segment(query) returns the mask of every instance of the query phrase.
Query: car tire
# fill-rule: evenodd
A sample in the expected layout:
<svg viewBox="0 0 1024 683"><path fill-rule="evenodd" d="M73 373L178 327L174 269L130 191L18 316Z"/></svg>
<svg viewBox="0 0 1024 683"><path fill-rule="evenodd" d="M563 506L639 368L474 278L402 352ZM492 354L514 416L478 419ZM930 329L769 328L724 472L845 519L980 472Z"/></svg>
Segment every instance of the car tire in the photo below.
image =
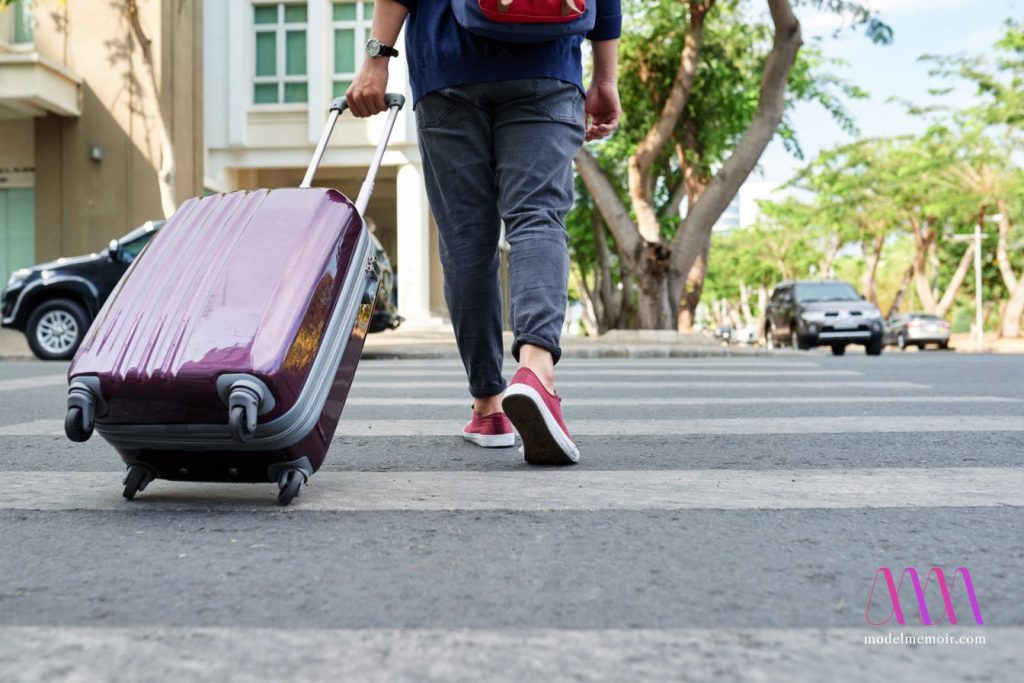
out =
<svg viewBox="0 0 1024 683"><path fill-rule="evenodd" d="M775 350L776 344L773 332L771 328L766 328L765 333L765 345L768 350Z"/></svg>
<svg viewBox="0 0 1024 683"><path fill-rule="evenodd" d="M939 343L939 349L942 350L948 350L949 348L949 341L947 340Z"/></svg>
<svg viewBox="0 0 1024 683"><path fill-rule="evenodd" d="M835 344L831 346L831 351L833 356L841 356L845 355L846 350L846 346L843 344Z"/></svg>
<svg viewBox="0 0 1024 683"><path fill-rule="evenodd" d="M901 331L896 338L896 345L900 351L905 351L907 347L906 337Z"/></svg>
<svg viewBox="0 0 1024 683"><path fill-rule="evenodd" d="M81 305L69 299L52 299L39 304L29 317L25 330L28 343L34 354L41 360L68 360L72 358L79 347L89 325L88 315Z"/></svg>
<svg viewBox="0 0 1024 683"><path fill-rule="evenodd" d="M865 346L866 353L870 356L878 356L882 354L884 347L882 336L876 336L871 338L869 342Z"/></svg>
<svg viewBox="0 0 1024 683"><path fill-rule="evenodd" d="M796 330L796 324L791 322L792 328L791 326L790 343L794 350L808 350L810 347L800 336Z"/></svg>

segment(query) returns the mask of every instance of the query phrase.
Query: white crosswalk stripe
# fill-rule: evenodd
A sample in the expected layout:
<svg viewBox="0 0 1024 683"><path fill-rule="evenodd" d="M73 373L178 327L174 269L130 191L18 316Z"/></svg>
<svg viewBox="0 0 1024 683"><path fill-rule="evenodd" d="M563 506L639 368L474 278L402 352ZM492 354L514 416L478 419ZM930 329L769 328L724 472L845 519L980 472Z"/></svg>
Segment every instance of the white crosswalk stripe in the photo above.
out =
<svg viewBox="0 0 1024 683"><path fill-rule="evenodd" d="M769 382L720 380L714 381L687 380L683 379L672 381L649 381L609 380L591 381L570 379L565 381L557 380L557 387L560 391L567 389L609 389L613 390L630 389L744 389L776 390L783 389L851 389L874 390L921 390L931 388L927 384L899 381L848 381L844 380L828 381L800 381L782 380ZM466 389L466 382L462 380L408 381L365 381L356 376L353 386L359 389L389 389L396 390L419 389Z"/></svg>
<svg viewBox="0 0 1024 683"><path fill-rule="evenodd" d="M572 672L572 681L703 681L819 683L838 680L839 672L858 672L858 680L898 681L1005 680L1006 667L1024 651L1024 627L972 629L951 627L938 634L923 628L905 628L906 634L917 637L986 638L983 646L921 646L929 656L911 656L915 649L899 652L865 644L865 638L880 635L879 630L866 628L550 629L439 629L298 629L138 626L123 628L0 627L0 677L5 680L200 681L293 681L299 668L302 680L366 682L428 680L453 682L556 680L539 672ZM56 676L62 659L73 653L89 653L89 677ZM55 663L53 652L64 654ZM281 653L293 653L294 661Z"/></svg>
<svg viewBox="0 0 1024 683"><path fill-rule="evenodd" d="M822 406L848 404L933 404L1020 403L1019 399L994 396L952 396L930 395L902 396L839 396L832 395L820 397L790 396L785 397L785 404ZM626 399L572 398L569 407L628 406L736 406L745 405L756 406L779 405L779 398L771 396L745 397L682 397L667 396L655 398L633 397ZM405 397L371 397L358 396L347 399L346 406L379 406L408 407L414 402L416 406L467 406L467 398L423 398L417 397L414 401Z"/></svg>
<svg viewBox="0 0 1024 683"><path fill-rule="evenodd" d="M1024 468L888 468L884 469L778 470L668 470L594 471L574 469L486 472L321 472L316 475L298 505L285 509L292 514L313 511L445 511L468 510L532 511L554 510L809 509L1024 506ZM0 509L37 510L125 510L116 473L78 472L0 472ZM272 493L274 485L201 484L160 481L139 498L137 509L205 505L277 509Z"/></svg>
<svg viewBox="0 0 1024 683"><path fill-rule="evenodd" d="M758 417L671 419L628 419L614 420L572 419L570 429L573 436L679 436L709 434L721 435L862 433L987 432L1024 431L1024 416L1013 415L883 416L850 416ZM337 437L388 437L451 436L461 434L465 420L439 419L390 419L371 420L343 419L338 426ZM62 436L64 432L63 422L58 420L38 420L0 427L0 436Z"/></svg>
<svg viewBox="0 0 1024 683"><path fill-rule="evenodd" d="M852 377L863 376L863 373L849 370L787 369L713 369L699 368L677 369L663 368L659 369L597 368L590 369L580 368L565 369L559 368L558 373L559 378L619 376L624 377L786 377L800 378L807 377ZM359 377L379 378L384 377L442 377L449 380L457 376L459 370L444 372L435 369L368 369L357 372Z"/></svg>
<svg viewBox="0 0 1024 683"><path fill-rule="evenodd" d="M23 378L4 380L0 381L0 392L4 392L26 390L63 385L67 387L68 381L66 375L43 375Z"/></svg>

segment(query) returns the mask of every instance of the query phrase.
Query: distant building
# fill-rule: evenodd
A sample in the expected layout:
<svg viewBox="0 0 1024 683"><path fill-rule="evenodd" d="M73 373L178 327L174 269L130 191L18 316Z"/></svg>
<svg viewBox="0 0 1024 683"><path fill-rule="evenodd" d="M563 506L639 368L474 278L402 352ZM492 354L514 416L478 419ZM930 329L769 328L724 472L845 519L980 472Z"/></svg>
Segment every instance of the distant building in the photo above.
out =
<svg viewBox="0 0 1024 683"><path fill-rule="evenodd" d="M728 234L734 230L748 228L758 222L761 212L757 202L762 200L769 199L778 188L778 184L769 181L753 180L747 180L741 187L713 228L713 232Z"/></svg>
<svg viewBox="0 0 1024 683"><path fill-rule="evenodd" d="M115 2L58 2L16 0L0 12L0 277L4 283L12 270L45 260L95 251L104 247L109 240L150 219L162 217L156 170L160 163L158 145L152 134L153 108L138 95L138 84L148 79L138 46L129 40L129 22ZM201 6L172 0L147 0L139 3L141 21L153 43L157 77L175 146L178 197L184 199L202 191L202 44L192 37L201 35Z"/></svg>
<svg viewBox="0 0 1024 683"><path fill-rule="evenodd" d="M210 190L223 191L299 185L322 130L332 98L344 94L363 60L372 16L373 2L315 0L276 3L264 0L204 0L206 184ZM447 318L436 234L425 192L403 46L399 40L400 57L393 60L389 90L405 93L411 100L399 117L366 215L376 224L376 234L396 266L398 307L407 325L436 324ZM314 184L335 188L355 198L382 129L383 117L360 121L347 114L340 119Z"/></svg>

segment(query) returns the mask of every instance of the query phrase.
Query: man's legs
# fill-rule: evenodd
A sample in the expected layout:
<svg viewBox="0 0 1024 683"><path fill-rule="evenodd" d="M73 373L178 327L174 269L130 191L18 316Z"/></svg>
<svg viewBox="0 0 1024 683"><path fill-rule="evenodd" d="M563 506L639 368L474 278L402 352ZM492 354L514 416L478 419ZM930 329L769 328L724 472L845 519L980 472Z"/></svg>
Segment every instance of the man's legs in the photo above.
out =
<svg viewBox="0 0 1024 683"><path fill-rule="evenodd" d="M562 419L561 400L554 392L554 366L561 356L560 337L566 309L569 266L568 239L563 220L575 201L571 160L584 141L582 93L573 85L549 78L503 82L493 101L494 121L493 129L499 213L504 222L510 247L509 264L511 317L515 337L511 351L520 365L501 403L522 439L524 459L533 464L570 464L578 461L579 452Z"/></svg>
<svg viewBox="0 0 1024 683"><path fill-rule="evenodd" d="M583 102L581 92L571 84L551 79L531 79L503 83L496 96L503 99L494 103L494 143L499 213L505 223L510 249L509 257L511 313L514 336L512 352L522 367L529 367L549 390L553 392L554 366L561 354L559 342L566 309L569 266L568 239L563 220L574 203L572 159L583 143Z"/></svg>
<svg viewBox="0 0 1024 683"><path fill-rule="evenodd" d="M480 98L488 90L485 84L445 89L423 96L416 105L419 140L428 197L438 227L440 255L444 273L444 292L460 354L468 376L475 413L486 415L500 410L500 397L506 386L501 373L503 356L501 301L498 242L500 233L490 113L480 104Z"/></svg>

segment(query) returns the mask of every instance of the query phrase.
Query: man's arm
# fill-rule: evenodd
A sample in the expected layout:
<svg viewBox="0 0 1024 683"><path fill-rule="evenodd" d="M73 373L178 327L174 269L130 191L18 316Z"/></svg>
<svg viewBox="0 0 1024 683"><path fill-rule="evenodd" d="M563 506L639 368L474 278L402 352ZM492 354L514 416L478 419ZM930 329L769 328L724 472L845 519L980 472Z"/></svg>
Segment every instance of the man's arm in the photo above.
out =
<svg viewBox="0 0 1024 683"><path fill-rule="evenodd" d="M612 133L618 125L621 109L617 87L617 55L618 39L592 41L593 69L592 80L587 92L585 109L589 119L584 138L589 141L606 137Z"/></svg>
<svg viewBox="0 0 1024 683"><path fill-rule="evenodd" d="M386 106L384 97L388 79L389 57L366 57L346 94L348 106L356 117L367 117L386 110ZM406 17L411 9L415 9L415 0L375 0L374 5L371 35L386 45L394 46Z"/></svg>

